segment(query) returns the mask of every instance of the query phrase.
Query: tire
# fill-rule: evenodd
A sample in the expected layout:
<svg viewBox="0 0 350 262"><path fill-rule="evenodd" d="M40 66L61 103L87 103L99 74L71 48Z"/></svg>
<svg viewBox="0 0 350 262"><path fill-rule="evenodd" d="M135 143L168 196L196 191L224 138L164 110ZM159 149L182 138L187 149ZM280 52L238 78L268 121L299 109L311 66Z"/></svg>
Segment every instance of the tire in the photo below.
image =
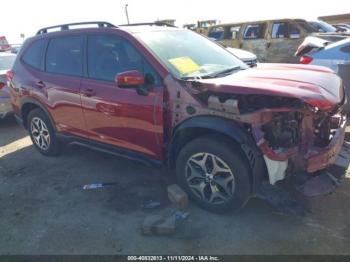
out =
<svg viewBox="0 0 350 262"><path fill-rule="evenodd" d="M46 113L39 109L34 109L29 112L27 120L28 126L28 131L32 141L37 150L42 154L46 156L54 156L58 155L61 151L61 147L62 147L61 143L56 136L54 129L50 120Z"/></svg>
<svg viewBox="0 0 350 262"><path fill-rule="evenodd" d="M246 204L251 195L251 170L248 161L239 147L234 144L231 140L219 135L208 135L196 139L186 144L177 157L176 166L176 174L178 182L188 194L190 198L203 208L211 212L220 213L239 210Z"/></svg>

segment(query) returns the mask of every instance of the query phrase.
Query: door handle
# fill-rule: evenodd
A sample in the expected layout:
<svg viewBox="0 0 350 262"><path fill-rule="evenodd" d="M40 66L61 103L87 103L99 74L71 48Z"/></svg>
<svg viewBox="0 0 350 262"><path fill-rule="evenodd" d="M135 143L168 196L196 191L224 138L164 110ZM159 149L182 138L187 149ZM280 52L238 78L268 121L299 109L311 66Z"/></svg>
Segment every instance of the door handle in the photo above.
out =
<svg viewBox="0 0 350 262"><path fill-rule="evenodd" d="M89 89L91 88L84 90L82 93L83 95L87 97L91 97L96 95L96 91L93 89Z"/></svg>
<svg viewBox="0 0 350 262"><path fill-rule="evenodd" d="M46 85L43 81L39 80L41 81L36 82L36 86L40 88L45 88L46 86Z"/></svg>

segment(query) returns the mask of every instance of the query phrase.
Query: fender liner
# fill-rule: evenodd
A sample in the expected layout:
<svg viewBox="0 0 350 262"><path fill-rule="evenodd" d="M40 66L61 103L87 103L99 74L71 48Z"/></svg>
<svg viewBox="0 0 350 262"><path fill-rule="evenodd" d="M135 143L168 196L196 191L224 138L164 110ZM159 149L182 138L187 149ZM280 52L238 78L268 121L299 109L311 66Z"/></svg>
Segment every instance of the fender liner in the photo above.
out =
<svg viewBox="0 0 350 262"><path fill-rule="evenodd" d="M257 192L263 180L267 178L267 170L263 155L253 139L246 130L237 123L231 120L214 116L198 116L186 120L176 127L171 140L169 144L167 152L168 166L173 166L173 162L177 151L177 140L181 138L181 133L189 129L197 128L200 129L205 129L210 132L220 133L231 138L240 146L250 165L252 173L252 187L253 193Z"/></svg>
<svg viewBox="0 0 350 262"><path fill-rule="evenodd" d="M27 97L28 98L24 98L21 102L21 105L20 116L19 116L22 120L23 125L26 129L27 127L27 119L24 119L22 114L22 110L25 105L28 104L33 104L45 112L46 115L48 116L55 131L57 131L55 123L50 113L43 104L43 103L36 99L35 98Z"/></svg>

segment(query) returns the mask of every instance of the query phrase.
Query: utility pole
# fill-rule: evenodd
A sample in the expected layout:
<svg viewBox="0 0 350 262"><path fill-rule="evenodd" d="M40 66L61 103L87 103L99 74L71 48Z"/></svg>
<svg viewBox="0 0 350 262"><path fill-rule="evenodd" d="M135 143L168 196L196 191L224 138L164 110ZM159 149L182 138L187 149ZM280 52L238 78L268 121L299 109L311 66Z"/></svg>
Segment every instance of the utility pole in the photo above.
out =
<svg viewBox="0 0 350 262"><path fill-rule="evenodd" d="M125 5L125 11L128 25L129 24L130 24L128 12L128 4Z"/></svg>

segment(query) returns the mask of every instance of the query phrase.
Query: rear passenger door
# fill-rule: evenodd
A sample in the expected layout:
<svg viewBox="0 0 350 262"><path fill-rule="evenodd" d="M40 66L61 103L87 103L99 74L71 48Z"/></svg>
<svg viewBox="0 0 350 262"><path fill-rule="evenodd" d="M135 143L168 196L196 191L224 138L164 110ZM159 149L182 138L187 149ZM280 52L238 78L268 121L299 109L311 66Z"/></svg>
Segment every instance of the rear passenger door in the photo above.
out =
<svg viewBox="0 0 350 262"><path fill-rule="evenodd" d="M77 35L71 35L69 36L56 37L49 40L44 63L45 71L41 74L41 78L37 85L44 91L47 98L48 109L53 117L58 131L65 133L86 137L80 95L81 79L83 71L83 51L84 37Z"/></svg>
<svg viewBox="0 0 350 262"><path fill-rule="evenodd" d="M289 21L276 21L271 24L269 30L270 34L268 36L269 39L267 51L268 61L275 63L296 63L298 59L294 55L299 44L301 38L299 29L296 25Z"/></svg>
<svg viewBox="0 0 350 262"><path fill-rule="evenodd" d="M84 112L84 116L90 138L96 141L144 154L156 159L160 159L162 154L163 136L163 88L161 80L157 73L138 51L131 42L123 37L116 34L89 34L87 41L87 66L86 77L82 83L82 104ZM135 88L119 88L115 80L116 74L136 69L145 76L145 81L149 91L147 95L138 94Z"/></svg>
<svg viewBox="0 0 350 262"><path fill-rule="evenodd" d="M267 39L265 38L266 34L266 23L254 23L250 24L247 24L244 30L244 32L242 38L242 43L240 44L240 48L249 51L253 53L257 56L259 62L269 62L267 55L266 57L267 43Z"/></svg>

